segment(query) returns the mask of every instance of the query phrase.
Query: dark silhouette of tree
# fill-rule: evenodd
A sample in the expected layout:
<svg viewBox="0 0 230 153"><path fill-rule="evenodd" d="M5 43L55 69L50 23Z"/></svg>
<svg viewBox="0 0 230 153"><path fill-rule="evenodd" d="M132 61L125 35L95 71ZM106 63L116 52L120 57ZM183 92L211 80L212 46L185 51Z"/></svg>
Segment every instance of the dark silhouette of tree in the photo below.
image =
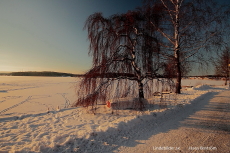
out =
<svg viewBox="0 0 230 153"><path fill-rule="evenodd" d="M229 47L226 47L221 53L217 55L217 57L214 61L213 63L215 67L215 73L218 77L219 76L225 77L225 85L227 85L227 80L229 79L229 75L230 71L229 72L230 67L229 69L230 59L230 51Z"/></svg>
<svg viewBox="0 0 230 153"><path fill-rule="evenodd" d="M80 87L78 91L78 99L75 104L75 106L90 106L94 107L99 102L104 102L109 99L129 97L139 97L135 107L142 110L144 106L144 98L150 97L153 93L154 85L154 79L160 77L163 72L164 66L160 60L159 53L160 51L158 39L154 31L150 25L149 19L146 19L146 13L139 10L135 11L130 11L124 14L118 14L111 16L108 18L103 17L101 13L96 13L88 17L84 28L88 30L88 38L90 42L89 53L93 58L93 63L92 67L84 76L84 77L80 83ZM148 14L148 18L154 19L154 24L157 26L159 21L154 14Z"/></svg>
<svg viewBox="0 0 230 153"><path fill-rule="evenodd" d="M207 60L205 50L207 51L216 50L222 46L223 42L223 37L227 29L225 28L228 23L229 17L229 8L226 6L221 6L211 0L207 1L208 0L147 0L144 6L144 10L149 7L154 10L158 10L158 14L160 15L161 24L157 25L154 24L154 20L152 20L151 24L154 30L158 32L158 37L160 34L162 42L160 42L161 46L161 55L170 61L175 64L176 84L176 93L180 93L181 85L182 72L182 68L181 64L185 61L189 62L194 61L200 61L204 62Z"/></svg>
<svg viewBox="0 0 230 153"><path fill-rule="evenodd" d="M167 78L176 78L176 71L175 62L170 60L171 59L165 61L165 65L164 76ZM180 67L182 75L183 76L187 76L191 70L191 63L187 61L183 61L181 64L181 69Z"/></svg>

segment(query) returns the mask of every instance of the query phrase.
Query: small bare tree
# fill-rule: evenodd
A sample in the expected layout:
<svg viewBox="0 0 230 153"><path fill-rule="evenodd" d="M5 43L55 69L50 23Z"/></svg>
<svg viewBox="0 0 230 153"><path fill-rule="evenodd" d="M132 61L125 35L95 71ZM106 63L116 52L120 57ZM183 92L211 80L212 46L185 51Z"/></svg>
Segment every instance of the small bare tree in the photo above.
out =
<svg viewBox="0 0 230 153"><path fill-rule="evenodd" d="M108 18L103 17L101 13L96 13L90 16L89 17L86 22L85 27L88 31L88 38L90 42L90 48L89 53L93 58L93 66L84 76L80 84L80 87L78 91L78 99L75 104L75 106L90 106L94 107L99 102L104 102L111 98L138 97L137 108L142 110L144 106L143 99L152 95L154 86L153 83L155 78L160 77L159 73L162 72L163 66L160 61L159 54L159 45L158 40L154 33L150 28L148 20L143 16L147 15L140 11L130 11L124 14L114 15ZM158 19L153 23L157 25Z"/></svg>
<svg viewBox="0 0 230 153"><path fill-rule="evenodd" d="M230 59L230 51L229 47L226 47L221 53L217 55L217 57L214 61L213 63L215 67L215 74L219 76L225 77L225 85L227 85L227 79L228 81L230 70L229 72L230 67L229 69Z"/></svg>

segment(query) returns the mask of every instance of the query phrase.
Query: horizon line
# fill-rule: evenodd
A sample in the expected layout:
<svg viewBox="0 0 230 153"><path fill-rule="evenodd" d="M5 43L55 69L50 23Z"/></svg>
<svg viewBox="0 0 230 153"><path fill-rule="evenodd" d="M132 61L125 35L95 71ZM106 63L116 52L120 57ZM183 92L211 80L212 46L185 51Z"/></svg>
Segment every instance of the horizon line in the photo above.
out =
<svg viewBox="0 0 230 153"><path fill-rule="evenodd" d="M75 74L85 74L83 73L76 73L68 72L54 71L0 71L0 73L8 73L21 72L51 72L62 73Z"/></svg>

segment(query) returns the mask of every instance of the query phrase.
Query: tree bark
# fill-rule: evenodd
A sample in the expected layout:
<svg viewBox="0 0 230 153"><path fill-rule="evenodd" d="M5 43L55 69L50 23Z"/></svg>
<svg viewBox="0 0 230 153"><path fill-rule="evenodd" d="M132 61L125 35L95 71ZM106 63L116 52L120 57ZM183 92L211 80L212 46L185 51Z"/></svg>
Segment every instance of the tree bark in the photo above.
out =
<svg viewBox="0 0 230 153"><path fill-rule="evenodd" d="M175 42L174 55L175 59L176 71L176 91L174 91L178 94L182 93L180 92L181 88L181 74L180 57L180 44L179 46L180 42L179 29L180 24L179 26L179 0L177 0L176 5L176 9L175 14L176 12L175 19L175 26L174 33L175 31L174 36Z"/></svg>
<svg viewBox="0 0 230 153"><path fill-rule="evenodd" d="M144 99L143 85L144 84L140 81L138 81L139 89L139 96L140 100L142 97Z"/></svg>
<svg viewBox="0 0 230 153"><path fill-rule="evenodd" d="M136 109L138 109L142 111L145 107L144 104L144 95L143 88L143 84L141 80L138 80L139 91L139 95L138 102L136 105Z"/></svg>
<svg viewBox="0 0 230 153"><path fill-rule="evenodd" d="M176 89L175 93L180 94L181 92L181 77L182 79L181 72L181 68L179 58L177 58L176 61L176 74L177 72L176 77Z"/></svg>

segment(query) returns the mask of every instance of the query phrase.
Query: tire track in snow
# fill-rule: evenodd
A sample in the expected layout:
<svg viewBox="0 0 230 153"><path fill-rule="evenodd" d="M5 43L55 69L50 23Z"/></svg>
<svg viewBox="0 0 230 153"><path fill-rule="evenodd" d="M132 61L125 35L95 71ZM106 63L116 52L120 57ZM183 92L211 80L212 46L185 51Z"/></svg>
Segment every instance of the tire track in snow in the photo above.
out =
<svg viewBox="0 0 230 153"><path fill-rule="evenodd" d="M5 110L0 111L0 114L4 113L9 110L14 108L26 102L31 99L32 96L29 96L28 98L21 102L8 108L4 109Z"/></svg>
<svg viewBox="0 0 230 153"><path fill-rule="evenodd" d="M21 96L7 96L5 97L1 97L5 100L0 101L0 104L10 99L15 99L23 97Z"/></svg>

